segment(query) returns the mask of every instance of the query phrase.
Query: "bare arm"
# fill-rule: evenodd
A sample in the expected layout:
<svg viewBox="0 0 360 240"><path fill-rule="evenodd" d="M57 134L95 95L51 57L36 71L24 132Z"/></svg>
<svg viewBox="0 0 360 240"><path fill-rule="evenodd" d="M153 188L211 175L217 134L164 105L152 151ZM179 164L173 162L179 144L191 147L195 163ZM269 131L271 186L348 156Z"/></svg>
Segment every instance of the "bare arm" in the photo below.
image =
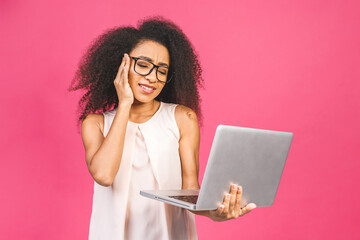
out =
<svg viewBox="0 0 360 240"><path fill-rule="evenodd" d="M124 106L119 106L111 127L105 139L101 129L101 124L99 121L103 120L103 116L99 116L98 114L91 114L86 117L82 124L82 137L85 150L85 158L90 173L95 181L99 184L105 186L110 186L118 171L121 161L128 118L129 114L130 106L122 105Z"/></svg>
<svg viewBox="0 0 360 240"><path fill-rule="evenodd" d="M176 121L178 125L180 133L179 148L179 152L181 160L182 174L182 189L199 189L200 187L198 182L199 166L199 155L200 133L199 129L198 122L196 115L190 108L180 105L178 105L175 110L175 115Z"/></svg>
<svg viewBox="0 0 360 240"><path fill-rule="evenodd" d="M117 111L107 136L104 138L101 126L104 120L102 115L96 114L89 114L84 120L82 124L82 137L84 145L87 165L90 173L96 182L104 186L110 186L112 183L119 169L124 145L126 129L131 106L134 100L132 91L128 83L128 73L130 62L128 55L125 55L120 66L116 77L114 83L117 92L119 103Z"/></svg>
<svg viewBox="0 0 360 240"><path fill-rule="evenodd" d="M196 115L191 109L181 105L176 108L175 114L180 133L179 147L179 151L181 160L182 172L182 189L201 189L198 181L199 169L199 154L200 134L198 122ZM198 215L209 216L208 211L190 211L193 213Z"/></svg>

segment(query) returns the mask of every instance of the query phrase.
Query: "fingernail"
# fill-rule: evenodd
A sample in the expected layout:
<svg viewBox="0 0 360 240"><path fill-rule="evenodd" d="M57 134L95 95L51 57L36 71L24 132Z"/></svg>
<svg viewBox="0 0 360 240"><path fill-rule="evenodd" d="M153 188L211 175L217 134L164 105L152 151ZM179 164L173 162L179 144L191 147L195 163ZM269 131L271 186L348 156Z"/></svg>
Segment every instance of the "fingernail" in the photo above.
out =
<svg viewBox="0 0 360 240"><path fill-rule="evenodd" d="M230 194L227 194L226 197L228 199L230 199Z"/></svg>
<svg viewBox="0 0 360 240"><path fill-rule="evenodd" d="M236 190L238 188L236 187L238 186L234 185L232 186L233 190Z"/></svg>
<svg viewBox="0 0 360 240"><path fill-rule="evenodd" d="M238 191L242 191L242 186L238 186Z"/></svg>
<svg viewBox="0 0 360 240"><path fill-rule="evenodd" d="M220 205L219 207L220 209L224 209L224 205Z"/></svg>

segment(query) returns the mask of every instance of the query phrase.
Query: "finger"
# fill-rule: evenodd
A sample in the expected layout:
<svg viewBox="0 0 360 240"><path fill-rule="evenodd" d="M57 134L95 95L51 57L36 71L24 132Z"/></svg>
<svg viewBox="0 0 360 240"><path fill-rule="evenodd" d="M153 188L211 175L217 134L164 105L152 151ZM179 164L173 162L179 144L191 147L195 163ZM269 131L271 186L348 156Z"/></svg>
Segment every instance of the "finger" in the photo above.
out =
<svg viewBox="0 0 360 240"><path fill-rule="evenodd" d="M128 83L128 77L130 66L130 58L128 54L126 52L124 55L125 60L124 69L125 69L124 74L124 82L123 82L124 84Z"/></svg>
<svg viewBox="0 0 360 240"><path fill-rule="evenodd" d="M238 186L237 190L236 199L235 211L237 215L240 215L241 206L242 196L242 186Z"/></svg>
<svg viewBox="0 0 360 240"><path fill-rule="evenodd" d="M122 59L122 61L118 69L118 71L115 79L119 81L120 79L121 73L122 75L123 68L125 64L126 59L125 61L125 54Z"/></svg>
<svg viewBox="0 0 360 240"><path fill-rule="evenodd" d="M247 204L245 207L244 207L241 209L240 214L242 216L250 212L254 209L256 208L256 204L252 203Z"/></svg>
<svg viewBox="0 0 360 240"><path fill-rule="evenodd" d="M232 184L231 187L230 194L231 196L229 206L229 212L232 213L235 211L236 196L237 194L237 186L236 184Z"/></svg>
<svg viewBox="0 0 360 240"><path fill-rule="evenodd" d="M128 71L124 65L123 70L123 72L121 82L123 85L124 87L127 83L128 85Z"/></svg>
<svg viewBox="0 0 360 240"><path fill-rule="evenodd" d="M224 208L223 213L226 214L229 212L229 207L231 195L227 193L226 193L224 197L224 203L223 201Z"/></svg>
<svg viewBox="0 0 360 240"><path fill-rule="evenodd" d="M224 211L225 206L223 204L219 205L219 206L216 211L217 215L222 215L222 214Z"/></svg>
<svg viewBox="0 0 360 240"><path fill-rule="evenodd" d="M130 67L130 58L128 54L126 52L125 54L125 58L126 62L125 60L125 66L127 70L128 71Z"/></svg>

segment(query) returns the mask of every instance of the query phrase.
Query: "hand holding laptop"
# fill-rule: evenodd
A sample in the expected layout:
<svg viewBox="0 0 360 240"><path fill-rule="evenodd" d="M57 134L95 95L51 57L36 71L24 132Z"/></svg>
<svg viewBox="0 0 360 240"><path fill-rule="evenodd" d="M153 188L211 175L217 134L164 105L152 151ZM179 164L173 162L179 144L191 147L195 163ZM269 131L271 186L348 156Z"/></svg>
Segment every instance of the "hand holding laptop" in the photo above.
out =
<svg viewBox="0 0 360 240"><path fill-rule="evenodd" d="M246 214L256 208L256 204L250 203L245 206L241 209L242 193L242 187L235 184L232 184L229 192L224 195L223 203L219 205L218 209L214 210L202 211L190 211L196 214L207 216L214 221L224 221L237 218Z"/></svg>

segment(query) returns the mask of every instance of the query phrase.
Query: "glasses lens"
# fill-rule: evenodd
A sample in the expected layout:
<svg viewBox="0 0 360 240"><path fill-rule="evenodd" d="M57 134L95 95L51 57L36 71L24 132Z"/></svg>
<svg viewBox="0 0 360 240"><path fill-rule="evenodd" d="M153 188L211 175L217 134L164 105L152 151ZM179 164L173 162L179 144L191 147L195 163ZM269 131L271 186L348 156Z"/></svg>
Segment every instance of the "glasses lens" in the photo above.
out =
<svg viewBox="0 0 360 240"><path fill-rule="evenodd" d="M161 82L166 82L168 73L168 69L167 68L159 67L157 72L157 76L158 80L163 81Z"/></svg>
<svg viewBox="0 0 360 240"><path fill-rule="evenodd" d="M144 60L138 59L135 66L135 71L140 74L143 75L147 75L150 71L152 68L152 64Z"/></svg>

